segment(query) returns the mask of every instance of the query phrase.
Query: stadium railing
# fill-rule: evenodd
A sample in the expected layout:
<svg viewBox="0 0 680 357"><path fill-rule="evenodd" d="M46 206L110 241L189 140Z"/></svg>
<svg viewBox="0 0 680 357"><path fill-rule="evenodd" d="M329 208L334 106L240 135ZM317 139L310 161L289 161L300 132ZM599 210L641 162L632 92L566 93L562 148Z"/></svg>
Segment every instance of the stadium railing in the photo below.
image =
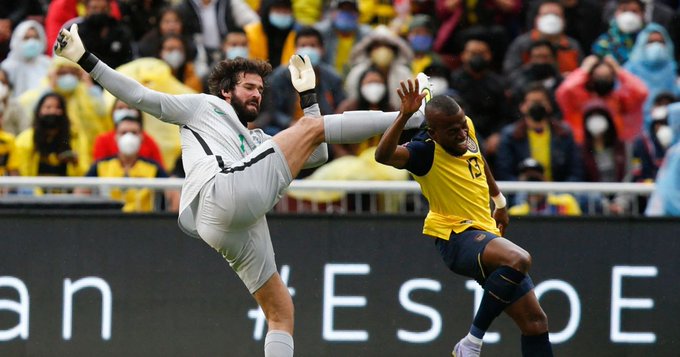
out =
<svg viewBox="0 0 680 357"><path fill-rule="evenodd" d="M305 213L414 214L423 214L427 212L427 203L422 196L418 184L413 181L327 181L295 180L286 194L273 210L278 213ZM499 186L506 196L519 200L526 198L528 194L572 194L579 203L584 215L610 215L615 214L640 215L648 197L654 189L654 184L638 183L597 183L575 182L498 182ZM154 179L128 178L51 177L0 177L0 191L7 195L26 195L31 193L34 187L69 190L75 188L86 188L92 190L93 194L105 196L113 188L150 188L158 191L169 190L179 190L183 182L180 178ZM615 212L610 209L615 201L621 209Z"/></svg>

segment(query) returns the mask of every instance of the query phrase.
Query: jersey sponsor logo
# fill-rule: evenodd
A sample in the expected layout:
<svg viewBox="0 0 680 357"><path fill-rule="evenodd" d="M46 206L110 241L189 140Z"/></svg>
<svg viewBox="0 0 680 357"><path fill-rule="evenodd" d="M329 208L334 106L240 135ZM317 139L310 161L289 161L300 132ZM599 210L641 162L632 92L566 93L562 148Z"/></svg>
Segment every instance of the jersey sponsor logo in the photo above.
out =
<svg viewBox="0 0 680 357"><path fill-rule="evenodd" d="M216 112L216 113L221 115L225 115L227 114L218 108L217 107L213 107L214 112Z"/></svg>
<svg viewBox="0 0 680 357"><path fill-rule="evenodd" d="M481 233L480 233L476 236L475 236L474 240L479 242L483 240L486 236L485 234Z"/></svg>
<svg viewBox="0 0 680 357"><path fill-rule="evenodd" d="M469 151L473 153L477 153L479 149L477 145L472 138L468 137L467 142L467 147Z"/></svg>

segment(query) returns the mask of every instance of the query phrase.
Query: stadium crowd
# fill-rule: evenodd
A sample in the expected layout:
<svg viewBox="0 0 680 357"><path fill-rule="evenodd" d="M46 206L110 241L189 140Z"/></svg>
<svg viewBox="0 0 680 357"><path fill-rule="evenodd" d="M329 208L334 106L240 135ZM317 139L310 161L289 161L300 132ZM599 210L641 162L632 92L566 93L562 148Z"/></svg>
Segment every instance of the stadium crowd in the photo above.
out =
<svg viewBox="0 0 680 357"><path fill-rule="evenodd" d="M286 67L292 54L308 55L317 73L317 94L322 115L355 110L399 110L398 83L422 71L429 76L435 93L453 96L473 121L494 176L500 180L615 182L654 182L660 169L664 176L657 197L678 197L680 136L680 81L677 64L680 53L680 5L679 0L330 0L22 0L0 0L0 175L41 176L158 177L183 176L178 129L130 108L106 92L77 65L51 54L59 30L77 22L85 47L106 63L152 89L173 94L207 92L207 74L217 61L242 57L268 60L276 70L268 78L260 115L253 125L272 135L290 126L302 113ZM306 176L317 179L350 179L403 180L408 178L374 162L372 155L379 137L354 145L333 145L329 163ZM587 207L568 195L518 197L515 214L578 214ZM151 211L149 191L119 192L127 211ZM604 196L596 209L625 214L628 196ZM677 198L674 204L657 203L650 209L667 214L680 214ZM168 192L165 200L167 209L176 209L176 194Z"/></svg>

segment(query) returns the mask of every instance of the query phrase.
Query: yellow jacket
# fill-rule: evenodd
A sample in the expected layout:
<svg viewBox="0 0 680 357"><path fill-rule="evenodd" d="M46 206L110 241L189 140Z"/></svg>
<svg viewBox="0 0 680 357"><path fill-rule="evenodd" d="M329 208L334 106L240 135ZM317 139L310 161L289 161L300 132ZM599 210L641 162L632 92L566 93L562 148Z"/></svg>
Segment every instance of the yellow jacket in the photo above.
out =
<svg viewBox="0 0 680 357"><path fill-rule="evenodd" d="M269 60L268 47L268 39L265 33L261 21L247 25L244 29L248 40L249 54L250 58L253 59ZM281 56L281 64L287 64L290 58L295 52L295 41L296 31L291 30L286 39Z"/></svg>
<svg viewBox="0 0 680 357"><path fill-rule="evenodd" d="M15 143L15 147L10 157L8 167L13 170L17 170L21 176L38 176L38 171L41 158L39 153L35 150L33 141L34 129L30 128L21 133L16 139ZM90 166L91 162L84 153L90 149L86 146L82 145L80 141L72 135L71 142L71 150L75 152L78 156L78 164L67 164L67 176L82 176ZM52 153L46 159L48 164L54 165L58 165L57 153Z"/></svg>

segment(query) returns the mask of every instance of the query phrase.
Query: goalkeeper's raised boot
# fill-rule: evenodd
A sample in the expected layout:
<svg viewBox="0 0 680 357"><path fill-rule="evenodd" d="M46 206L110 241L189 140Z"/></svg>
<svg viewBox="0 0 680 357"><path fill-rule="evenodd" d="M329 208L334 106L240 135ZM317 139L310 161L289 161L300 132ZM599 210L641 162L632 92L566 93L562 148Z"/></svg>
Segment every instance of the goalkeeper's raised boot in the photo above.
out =
<svg viewBox="0 0 680 357"><path fill-rule="evenodd" d="M479 357L481 352L481 344L478 344L472 341L466 336L459 341L455 346L452 352L452 357Z"/></svg>
<svg viewBox="0 0 680 357"><path fill-rule="evenodd" d="M421 72L415 77L419 85L420 93L425 93L425 97L422 102L419 110L424 116L426 103L430 101L434 95L433 87L429 80L428 76Z"/></svg>
<svg viewBox="0 0 680 357"><path fill-rule="evenodd" d="M434 94L431 83L429 81L429 77L420 71L416 77L420 93L425 93L425 96L418 111L412 115L405 125L405 129L410 129L419 128L425 120L425 109L426 103L430 101Z"/></svg>

